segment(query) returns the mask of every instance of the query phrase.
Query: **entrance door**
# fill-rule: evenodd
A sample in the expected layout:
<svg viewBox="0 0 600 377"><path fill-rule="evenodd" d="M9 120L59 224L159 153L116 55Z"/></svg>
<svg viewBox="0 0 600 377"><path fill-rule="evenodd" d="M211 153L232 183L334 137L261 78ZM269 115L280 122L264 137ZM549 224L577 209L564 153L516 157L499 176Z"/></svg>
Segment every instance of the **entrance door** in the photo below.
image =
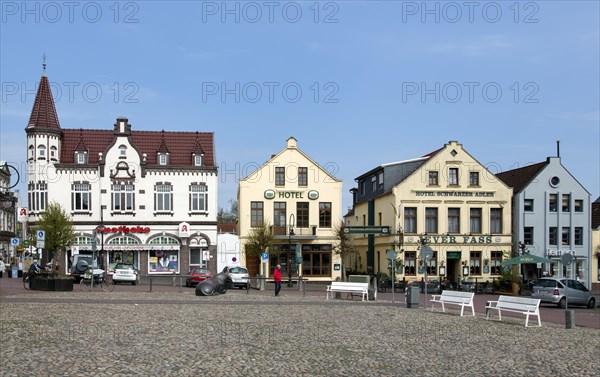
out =
<svg viewBox="0 0 600 377"><path fill-rule="evenodd" d="M452 289L457 289L457 268L458 260L453 259L449 259L448 261L447 259L447 276L448 280L452 285Z"/></svg>

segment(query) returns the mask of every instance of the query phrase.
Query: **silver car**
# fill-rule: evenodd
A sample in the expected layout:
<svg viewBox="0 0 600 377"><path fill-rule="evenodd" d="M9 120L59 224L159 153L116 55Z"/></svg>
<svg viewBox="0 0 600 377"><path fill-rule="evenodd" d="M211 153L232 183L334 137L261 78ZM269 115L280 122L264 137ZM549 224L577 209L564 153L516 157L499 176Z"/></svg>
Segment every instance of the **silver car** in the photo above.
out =
<svg viewBox="0 0 600 377"><path fill-rule="evenodd" d="M583 305L589 308L595 308L595 299L591 293L583 284L578 281L573 279L547 278L540 278L533 286L533 291L531 297L539 299L543 302L557 304L560 308L565 308L568 300L568 305ZM565 291L565 282L568 286L566 293Z"/></svg>
<svg viewBox="0 0 600 377"><path fill-rule="evenodd" d="M249 275L247 269L242 267L236 266L226 266L222 272L227 273L230 277L232 281L232 287L237 287L241 289L249 289L250 282L249 281Z"/></svg>

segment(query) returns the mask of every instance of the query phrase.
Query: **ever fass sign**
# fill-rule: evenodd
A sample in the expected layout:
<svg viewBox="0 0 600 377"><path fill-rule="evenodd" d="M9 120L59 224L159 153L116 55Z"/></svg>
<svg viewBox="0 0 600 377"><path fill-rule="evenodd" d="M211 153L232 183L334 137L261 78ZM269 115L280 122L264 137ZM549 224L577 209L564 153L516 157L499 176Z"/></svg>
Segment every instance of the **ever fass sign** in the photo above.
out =
<svg viewBox="0 0 600 377"><path fill-rule="evenodd" d="M109 233L147 233L151 232L149 227L144 227L137 225L139 226L131 226L133 227L124 226L114 227L106 226L103 228L99 226L96 229L97 232L106 234Z"/></svg>

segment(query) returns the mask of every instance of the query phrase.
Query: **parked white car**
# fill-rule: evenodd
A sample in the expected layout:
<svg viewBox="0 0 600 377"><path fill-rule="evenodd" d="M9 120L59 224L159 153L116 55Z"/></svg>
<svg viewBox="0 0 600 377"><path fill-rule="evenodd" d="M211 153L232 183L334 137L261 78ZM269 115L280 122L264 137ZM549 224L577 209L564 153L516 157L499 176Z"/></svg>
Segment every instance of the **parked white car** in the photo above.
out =
<svg viewBox="0 0 600 377"><path fill-rule="evenodd" d="M224 268L222 272L227 273L230 277L232 281L232 287L237 287L241 289L249 289L250 282L249 279L249 275L247 269L243 267L237 266L228 266Z"/></svg>
<svg viewBox="0 0 600 377"><path fill-rule="evenodd" d="M133 264L123 263L116 263L113 275L113 281L115 284L120 283L131 283L132 285L136 285L138 280L138 275L136 270Z"/></svg>

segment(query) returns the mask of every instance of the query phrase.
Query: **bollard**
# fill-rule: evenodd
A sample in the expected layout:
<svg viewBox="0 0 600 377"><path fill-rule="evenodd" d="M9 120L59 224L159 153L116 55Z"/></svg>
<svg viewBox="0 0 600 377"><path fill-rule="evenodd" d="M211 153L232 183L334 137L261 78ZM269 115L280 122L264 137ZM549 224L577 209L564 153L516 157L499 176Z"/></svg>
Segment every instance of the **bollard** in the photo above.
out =
<svg viewBox="0 0 600 377"><path fill-rule="evenodd" d="M565 328L567 329L571 329L575 328L575 318L574 311L569 309L570 310L565 310Z"/></svg>
<svg viewBox="0 0 600 377"><path fill-rule="evenodd" d="M152 292L152 277L150 277L149 291Z"/></svg>

